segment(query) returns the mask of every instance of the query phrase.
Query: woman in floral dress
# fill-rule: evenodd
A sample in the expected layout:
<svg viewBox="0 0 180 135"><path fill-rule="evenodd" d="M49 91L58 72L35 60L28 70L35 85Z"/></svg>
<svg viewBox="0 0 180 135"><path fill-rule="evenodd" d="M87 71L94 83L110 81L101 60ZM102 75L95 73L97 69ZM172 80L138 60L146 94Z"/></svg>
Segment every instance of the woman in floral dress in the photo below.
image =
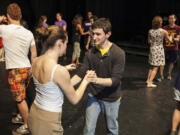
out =
<svg viewBox="0 0 180 135"><path fill-rule="evenodd" d="M147 80L147 87L157 87L157 85L153 84L153 79L155 78L157 71L160 66L164 66L165 64L165 57L164 53L163 42L164 38L165 38L171 42L172 38L172 36L169 37L167 31L161 28L162 26L162 22L163 22L161 17L159 16L155 16L152 21L152 29L149 30L148 35L148 42L150 46L149 61L150 67Z"/></svg>

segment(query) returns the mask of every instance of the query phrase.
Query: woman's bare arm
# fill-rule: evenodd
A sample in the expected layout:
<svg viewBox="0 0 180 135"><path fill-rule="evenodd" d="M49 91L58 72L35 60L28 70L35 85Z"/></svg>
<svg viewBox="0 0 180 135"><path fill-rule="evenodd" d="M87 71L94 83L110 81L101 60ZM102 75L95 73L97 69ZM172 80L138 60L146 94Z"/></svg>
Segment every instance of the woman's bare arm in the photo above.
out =
<svg viewBox="0 0 180 135"><path fill-rule="evenodd" d="M84 31L80 24L78 24L77 27L79 30L81 35L86 35L90 33L88 32L84 32Z"/></svg>
<svg viewBox="0 0 180 135"><path fill-rule="evenodd" d="M89 83L89 81L88 77L91 78L91 74L92 76L94 71L90 71L89 74L88 72L82 81L80 85L77 89L78 90L75 90L71 83L70 78L70 77L69 73L65 67L60 66L56 69L54 79L55 83L57 83L61 88L64 93L68 99L72 104L77 104L79 102L83 95L86 88Z"/></svg>
<svg viewBox="0 0 180 135"><path fill-rule="evenodd" d="M168 32L165 30L163 30L163 35L167 41L168 40L170 42L172 42L172 38L174 37L168 35Z"/></svg>
<svg viewBox="0 0 180 135"><path fill-rule="evenodd" d="M151 45L152 43L152 41L150 37L150 31L149 29L148 36L148 44Z"/></svg>

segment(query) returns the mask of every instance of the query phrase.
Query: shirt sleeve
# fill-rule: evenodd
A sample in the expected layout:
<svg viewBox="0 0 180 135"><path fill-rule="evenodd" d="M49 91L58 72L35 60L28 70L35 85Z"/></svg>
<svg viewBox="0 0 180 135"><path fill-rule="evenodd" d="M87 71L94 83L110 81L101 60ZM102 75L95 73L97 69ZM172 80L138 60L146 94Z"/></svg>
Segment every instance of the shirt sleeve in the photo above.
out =
<svg viewBox="0 0 180 135"><path fill-rule="evenodd" d="M30 46L34 46L35 44L35 42L33 34L32 33L32 37L31 41Z"/></svg>
<svg viewBox="0 0 180 135"><path fill-rule="evenodd" d="M90 68L89 63L88 56L86 55L83 60L83 63L79 69L78 68L77 74L80 78L84 78L84 77L86 73L88 69L89 71L89 66Z"/></svg>
<svg viewBox="0 0 180 135"><path fill-rule="evenodd" d="M122 52L120 53L116 56L114 58L112 62L113 62L112 73L111 72L112 79L111 77L112 81L112 86L115 87L120 83L124 70L125 66L125 55L124 51L120 51Z"/></svg>
<svg viewBox="0 0 180 135"><path fill-rule="evenodd" d="M64 26L67 26L67 23L64 19Z"/></svg>
<svg viewBox="0 0 180 135"><path fill-rule="evenodd" d="M168 28L165 26L161 27L166 30Z"/></svg>
<svg viewBox="0 0 180 135"><path fill-rule="evenodd" d="M86 24L85 20L82 25L83 29L85 28L85 22Z"/></svg>
<svg viewBox="0 0 180 135"><path fill-rule="evenodd" d="M56 22L55 20L54 25L57 25L57 21Z"/></svg>
<svg viewBox="0 0 180 135"><path fill-rule="evenodd" d="M178 28L178 33L176 34L180 35L180 25Z"/></svg>

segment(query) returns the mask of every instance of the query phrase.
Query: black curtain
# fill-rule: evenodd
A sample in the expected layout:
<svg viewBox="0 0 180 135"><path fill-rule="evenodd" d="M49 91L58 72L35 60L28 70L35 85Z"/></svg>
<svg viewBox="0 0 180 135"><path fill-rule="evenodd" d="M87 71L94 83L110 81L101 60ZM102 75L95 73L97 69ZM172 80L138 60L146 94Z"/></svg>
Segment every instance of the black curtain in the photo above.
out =
<svg viewBox="0 0 180 135"><path fill-rule="evenodd" d="M149 3L152 1L146 1L140 0L136 1L130 0L88 0L86 1L87 11L91 9L94 13L95 14L100 17L109 17L112 23L112 33L113 31L112 38L115 40L121 40L126 39L126 40L137 34L137 33L142 34L142 31L147 31L147 30L143 28L146 27L149 21L149 17L150 13L149 11L151 7L150 7Z"/></svg>
<svg viewBox="0 0 180 135"><path fill-rule="evenodd" d="M68 30L71 31L71 24L73 17L77 14L81 14L85 18L88 11L92 11L96 15L99 17L107 17L111 20L112 26L112 31L113 33L111 38L114 40L129 40L137 35L141 35L146 36L148 31L151 27L151 23L153 16L166 14L170 12L175 12L179 17L180 11L178 5L180 4L179 0L170 0L172 1L166 0L127 0L0 0L0 14L5 14L8 3L16 2L20 5L23 13L23 17L29 24L31 29L33 28L41 15L46 15L48 18L48 24L53 25L56 18L55 19L56 12L60 12L63 14L63 18L67 21L68 25Z"/></svg>

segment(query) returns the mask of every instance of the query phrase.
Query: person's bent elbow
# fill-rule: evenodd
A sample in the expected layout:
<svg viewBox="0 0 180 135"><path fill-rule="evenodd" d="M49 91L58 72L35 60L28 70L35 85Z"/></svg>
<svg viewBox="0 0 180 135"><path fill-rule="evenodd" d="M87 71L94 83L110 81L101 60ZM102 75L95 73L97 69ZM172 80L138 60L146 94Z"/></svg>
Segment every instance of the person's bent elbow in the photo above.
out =
<svg viewBox="0 0 180 135"><path fill-rule="evenodd" d="M114 87L118 86L121 80L120 78L113 77L112 80L112 87Z"/></svg>
<svg viewBox="0 0 180 135"><path fill-rule="evenodd" d="M80 99L77 99L75 98L70 100L71 104L76 105L79 103Z"/></svg>

